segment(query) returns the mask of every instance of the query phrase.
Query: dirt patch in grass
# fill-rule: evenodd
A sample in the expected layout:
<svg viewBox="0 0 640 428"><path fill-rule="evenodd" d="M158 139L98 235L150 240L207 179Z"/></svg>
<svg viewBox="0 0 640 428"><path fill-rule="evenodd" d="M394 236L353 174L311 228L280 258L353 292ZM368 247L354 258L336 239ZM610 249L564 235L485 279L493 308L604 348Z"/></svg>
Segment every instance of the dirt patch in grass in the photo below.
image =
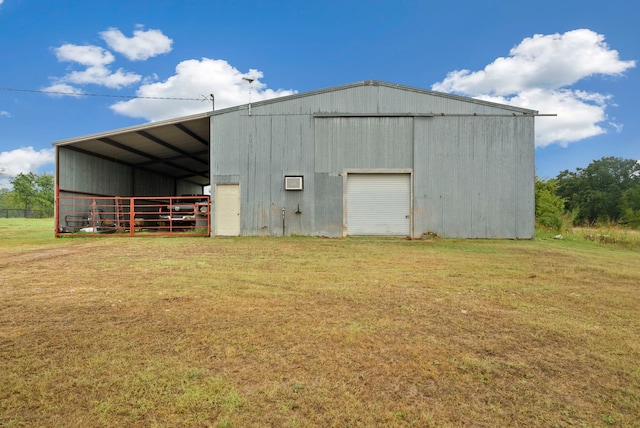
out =
<svg viewBox="0 0 640 428"><path fill-rule="evenodd" d="M640 371L639 266L636 252L567 241L416 241L361 239L330 240L313 238L165 239L54 240L21 245L15 254L0 244L0 378L0 426L587 426L635 426L640 409Z"/></svg>

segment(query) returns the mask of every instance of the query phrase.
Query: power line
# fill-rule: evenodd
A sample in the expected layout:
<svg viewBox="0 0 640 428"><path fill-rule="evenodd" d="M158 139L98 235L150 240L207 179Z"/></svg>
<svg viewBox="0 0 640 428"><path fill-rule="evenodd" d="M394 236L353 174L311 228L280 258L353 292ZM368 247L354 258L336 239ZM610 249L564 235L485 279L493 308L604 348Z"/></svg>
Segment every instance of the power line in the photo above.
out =
<svg viewBox="0 0 640 428"><path fill-rule="evenodd" d="M138 96L118 95L83 93L78 93L55 91L9 88L0 88L0 90L5 91L22 92L37 93L57 95L77 96L98 97L123 98L130 99L144 99L167 100L174 100L203 101L208 101L209 99L205 97L203 98L170 97L160 97Z"/></svg>

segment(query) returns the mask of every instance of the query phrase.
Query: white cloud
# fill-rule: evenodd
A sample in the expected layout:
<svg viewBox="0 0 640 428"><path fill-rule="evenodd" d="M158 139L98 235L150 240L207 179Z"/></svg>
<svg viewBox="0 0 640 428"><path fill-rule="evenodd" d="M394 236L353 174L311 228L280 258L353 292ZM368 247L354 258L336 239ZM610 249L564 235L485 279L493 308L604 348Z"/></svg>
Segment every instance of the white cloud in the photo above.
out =
<svg viewBox="0 0 640 428"><path fill-rule="evenodd" d="M64 44L52 50L60 62L69 62L84 66L83 70L70 70L66 75L52 79L52 84L43 90L60 93L50 95L57 96L65 95L80 96L85 92L77 86L92 84L118 89L135 84L142 83L136 93L140 98L116 103L111 106L112 110L122 115L151 120L158 120L203 112L211 109L209 94L215 94L215 105L217 109L248 103L251 92L251 102L297 93L293 90L271 89L259 80L264 76L262 72L252 69L246 73L242 73L225 61L206 58L183 61L177 65L175 74L160 83L156 74L147 77L119 68L114 73L109 66L115 62L116 58L109 50L96 45L84 45ZM117 28L109 28L99 34L111 49L134 61L142 60L171 51L173 40L166 36L159 30L144 30L139 25L131 37L127 37ZM166 98L187 98L192 100L167 100ZM243 78L254 79L251 84ZM201 98L203 102L192 101ZM161 100L149 98L165 98Z"/></svg>
<svg viewBox="0 0 640 428"><path fill-rule="evenodd" d="M114 72L105 67L99 66L93 66L81 71L74 71L69 73L64 77L60 81L73 83L79 85L94 84L110 88L117 89L139 82L142 78L141 75L131 72L127 72L120 68Z"/></svg>
<svg viewBox="0 0 640 428"><path fill-rule="evenodd" d="M249 91L253 102L297 93L293 90L270 89L259 80L263 77L263 72L253 69L246 73L242 73L225 61L206 58L199 60L187 60L180 63L176 66L176 73L164 81L142 85L137 92L137 96L144 97L191 98L207 97L213 92L215 99L215 108L220 109L249 102ZM114 104L110 107L118 113L128 116L144 118L153 121L193 114L210 110L211 102L155 100L139 98ZM243 77L254 79L251 84Z"/></svg>
<svg viewBox="0 0 640 428"><path fill-rule="evenodd" d="M126 116L141 118L153 121L203 112L211 109L211 103L208 99L210 94L215 94L215 109L249 103L249 93L253 102L297 93L293 90L271 89L259 80L263 77L263 72L252 69L244 74L225 61L206 58L183 61L176 66L175 74L158 83L158 77L155 73L146 77L120 68L114 72L110 67L116 60L114 54L101 46L64 44L52 50L60 62L69 62L84 66L82 70L70 70L63 77L52 78L52 84L43 90L60 93L51 96L67 94L73 96L81 96L84 92L79 86L93 84L117 89L134 84L141 84L136 93L140 98L115 103L111 107L113 111ZM173 41L158 30L144 30L139 27L134 32L132 37L126 37L118 28L111 28L99 34L110 48L131 60L142 60L171 51ZM167 100L166 98L186 98L192 100ZM243 78L253 79L252 84ZM193 101L202 98L202 102ZM165 98L161 100L148 98Z"/></svg>
<svg viewBox="0 0 640 428"><path fill-rule="evenodd" d="M512 97L488 96L479 96L475 98L499 103L514 105L537 110L543 113L548 112L556 113L558 117L546 117L542 116L536 118L535 135L537 147L544 147L554 143L566 147L569 143L605 133L605 129L598 124L606 120L605 108L608 97L597 94L566 89L560 90L552 90L536 88L524 90Z"/></svg>
<svg viewBox="0 0 640 428"><path fill-rule="evenodd" d="M93 84L107 87L117 89L137 83L142 80L142 76L135 73L126 71L120 68L114 72L107 66L115 61L114 55L110 52L101 47L93 45L81 45L65 44L54 49L55 55L59 61L76 63L86 67L84 70L75 70L71 71L62 77L53 79L54 83L47 90L60 85L66 85L68 92L75 93L81 92L80 90L67 84L82 85Z"/></svg>
<svg viewBox="0 0 640 428"><path fill-rule="evenodd" d="M159 30L152 29L146 30L138 29L133 32L134 36L130 38L126 37L118 28L111 28L100 33L100 35L110 48L123 55L130 60L135 61L145 60L158 55L171 52L173 40L166 36Z"/></svg>
<svg viewBox="0 0 640 428"><path fill-rule="evenodd" d="M11 115L8 111L0 110L0 117L11 117Z"/></svg>
<svg viewBox="0 0 640 428"><path fill-rule="evenodd" d="M571 85L586 77L599 74L604 75L618 75L635 66L636 61L620 61L617 51L611 50L604 41L604 36L587 29L579 29L562 34L544 35L535 35L530 38L526 38L517 46L511 49L509 57L500 57L480 71L458 70L451 72L443 81L433 85L433 90L464 93L474 95L485 94L506 95L530 88L539 88L556 89Z"/></svg>
<svg viewBox="0 0 640 428"><path fill-rule="evenodd" d="M617 133L622 133L624 125L616 122L610 122L612 121L608 122L611 127L614 128Z"/></svg>
<svg viewBox="0 0 640 428"><path fill-rule="evenodd" d="M558 118L539 117L536 122L536 145L540 147L555 143L565 146L570 143L607 132L600 124L607 119L606 110L611 100L610 96L592 92L581 91L567 88L585 78L596 75L619 76L636 65L636 61L621 61L617 51L611 49L604 41L604 36L587 29L579 29L562 34L538 35L525 39L510 51L509 56L499 58L480 71L458 70L449 73L445 79L432 85L433 90L460 94L533 109L545 113L558 113Z"/></svg>
<svg viewBox="0 0 640 428"><path fill-rule="evenodd" d="M7 187L9 182L9 177L14 177L21 173L36 172L41 168L54 162L54 149L43 149L36 152L33 147L29 146L9 151L0 152L0 171L2 171L2 179L0 179L0 187Z"/></svg>
<svg viewBox="0 0 640 428"><path fill-rule="evenodd" d="M64 83L57 83L42 89L42 90L50 93L49 95L56 97L67 96L79 96L83 94L83 91L80 89Z"/></svg>
<svg viewBox="0 0 640 428"><path fill-rule="evenodd" d="M112 53L98 46L90 45L81 45L65 44L61 46L53 49L58 60L62 62L75 62L90 67L105 66L114 62L115 58Z"/></svg>

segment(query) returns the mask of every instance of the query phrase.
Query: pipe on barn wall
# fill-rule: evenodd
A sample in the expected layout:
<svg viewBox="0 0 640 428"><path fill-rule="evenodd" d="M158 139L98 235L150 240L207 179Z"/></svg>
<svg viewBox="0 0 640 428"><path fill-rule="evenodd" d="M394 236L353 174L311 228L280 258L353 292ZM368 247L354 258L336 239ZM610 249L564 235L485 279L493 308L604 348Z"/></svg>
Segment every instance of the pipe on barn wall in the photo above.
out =
<svg viewBox="0 0 640 428"><path fill-rule="evenodd" d="M285 209L283 206L282 211L282 235L284 238L285 234Z"/></svg>

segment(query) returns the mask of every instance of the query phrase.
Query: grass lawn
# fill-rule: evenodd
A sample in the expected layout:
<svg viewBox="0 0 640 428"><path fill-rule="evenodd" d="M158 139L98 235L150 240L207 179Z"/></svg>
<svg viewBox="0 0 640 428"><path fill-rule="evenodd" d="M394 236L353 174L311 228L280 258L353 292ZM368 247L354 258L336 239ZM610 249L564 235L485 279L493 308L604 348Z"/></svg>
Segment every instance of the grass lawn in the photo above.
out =
<svg viewBox="0 0 640 428"><path fill-rule="evenodd" d="M53 220L0 220L0 427L44 426L85 427L95 426L334 427L381 426L450 427L539 426L640 427L640 246L630 237L606 240L575 234L562 240L539 238L533 241L276 238L53 238Z"/></svg>

